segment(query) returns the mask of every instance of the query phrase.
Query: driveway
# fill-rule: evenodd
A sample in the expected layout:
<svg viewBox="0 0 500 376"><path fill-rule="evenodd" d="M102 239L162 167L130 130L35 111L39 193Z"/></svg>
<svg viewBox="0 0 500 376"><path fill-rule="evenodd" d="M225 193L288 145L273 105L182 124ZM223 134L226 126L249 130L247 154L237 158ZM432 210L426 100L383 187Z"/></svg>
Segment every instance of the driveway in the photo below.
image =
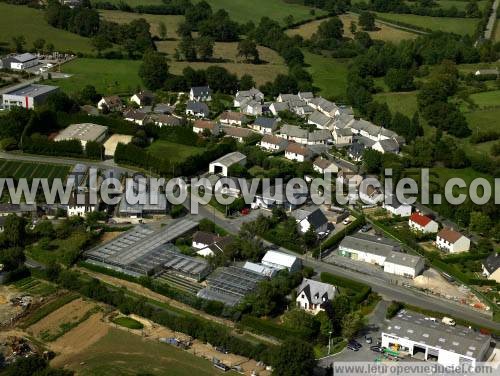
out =
<svg viewBox="0 0 500 376"><path fill-rule="evenodd" d="M377 344L378 338L381 338L381 331L385 322L385 315L390 302L382 299L377 305L372 313L368 318L368 323L365 328L361 331L356 339L362 346L358 351L353 351L346 348L342 351L340 353L323 358L318 361L318 365L325 368L336 362L349 362L374 361L379 354L370 350L370 346ZM372 337L372 344L366 344L365 335Z"/></svg>

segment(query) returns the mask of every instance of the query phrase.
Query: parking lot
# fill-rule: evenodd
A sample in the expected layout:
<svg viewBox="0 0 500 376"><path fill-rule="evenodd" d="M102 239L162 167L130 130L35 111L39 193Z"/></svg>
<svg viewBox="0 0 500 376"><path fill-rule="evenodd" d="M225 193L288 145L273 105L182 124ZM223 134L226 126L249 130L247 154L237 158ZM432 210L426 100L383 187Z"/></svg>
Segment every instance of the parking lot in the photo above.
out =
<svg viewBox="0 0 500 376"><path fill-rule="evenodd" d="M319 366L326 367L335 362L348 362L373 361L381 355L369 349L371 346L376 345L378 340L381 336L382 325L385 321L386 312L390 302L383 300L381 300L370 316L368 321L368 325L360 332L356 339L362 346L357 352L346 348L338 354L323 358L319 360ZM371 344L366 343L365 336L369 336L373 339Z"/></svg>

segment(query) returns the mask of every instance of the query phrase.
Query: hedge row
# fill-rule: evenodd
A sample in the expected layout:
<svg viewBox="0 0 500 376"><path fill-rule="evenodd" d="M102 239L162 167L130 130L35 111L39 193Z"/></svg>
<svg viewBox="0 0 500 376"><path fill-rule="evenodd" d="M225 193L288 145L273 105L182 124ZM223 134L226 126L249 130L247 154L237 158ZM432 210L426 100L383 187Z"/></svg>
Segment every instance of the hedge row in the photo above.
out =
<svg viewBox="0 0 500 376"><path fill-rule="evenodd" d="M356 293L352 297L353 303L358 304L365 300L367 296L371 293L371 287L362 283L355 281L339 276L337 276L327 272L323 272L319 275L322 282L331 284L337 286L343 287L351 290Z"/></svg>
<svg viewBox="0 0 500 376"><path fill-rule="evenodd" d="M268 320L264 320L254 316L248 315L244 315L240 321L239 326L243 329L247 328L251 331L259 334L268 335L282 340L294 338L307 339L307 334L303 331L295 329L285 327Z"/></svg>
<svg viewBox="0 0 500 376"><path fill-rule="evenodd" d="M324 250L337 246L342 240L345 236L350 234L360 227L365 224L365 220L364 216L359 216L361 217L356 218L353 222L346 226L344 230L337 233L330 237L321 244L321 249ZM313 254L315 257L319 255L320 247L318 247L313 250Z"/></svg>

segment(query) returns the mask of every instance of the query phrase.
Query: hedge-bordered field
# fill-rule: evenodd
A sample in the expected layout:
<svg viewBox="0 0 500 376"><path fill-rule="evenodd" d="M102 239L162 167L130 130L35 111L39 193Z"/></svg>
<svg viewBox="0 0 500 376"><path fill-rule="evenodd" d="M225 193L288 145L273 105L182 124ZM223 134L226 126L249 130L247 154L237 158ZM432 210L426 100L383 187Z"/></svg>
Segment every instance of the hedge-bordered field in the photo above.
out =
<svg viewBox="0 0 500 376"><path fill-rule="evenodd" d="M35 178L46 178L51 181L56 178L64 179L68 174L71 166L49 164L14 161L0 160L0 177L12 177L16 179L25 178L29 180Z"/></svg>

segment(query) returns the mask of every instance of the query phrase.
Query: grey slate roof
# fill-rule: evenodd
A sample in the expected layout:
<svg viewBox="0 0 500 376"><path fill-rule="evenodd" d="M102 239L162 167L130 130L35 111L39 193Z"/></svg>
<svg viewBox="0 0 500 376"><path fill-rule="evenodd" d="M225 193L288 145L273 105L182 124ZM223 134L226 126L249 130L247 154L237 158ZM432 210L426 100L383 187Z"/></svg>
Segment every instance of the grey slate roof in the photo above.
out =
<svg viewBox="0 0 500 376"><path fill-rule="evenodd" d="M288 124L284 124L281 128L279 132L290 137L302 138L307 139L308 137L308 131L307 129L303 129L297 126Z"/></svg>
<svg viewBox="0 0 500 376"><path fill-rule="evenodd" d="M225 155L212 162L213 163L218 163L227 167L229 167L246 159L245 155L239 152L233 152Z"/></svg>
<svg viewBox="0 0 500 376"><path fill-rule="evenodd" d="M474 358L479 358L481 350L489 343L491 337L459 325L455 326L450 326L427 319L424 315L411 311L403 310L396 316L390 320L383 332L394 336L406 338L431 346Z"/></svg>
<svg viewBox="0 0 500 376"><path fill-rule="evenodd" d="M202 97L206 96L211 95L212 90L208 87L210 86L201 86L197 87L192 87L191 90L192 91L194 96L197 97Z"/></svg>
<svg viewBox="0 0 500 376"><path fill-rule="evenodd" d="M273 118L263 117L260 116L256 118L254 122L254 125L257 125L263 128L274 129L277 125L278 122L277 119Z"/></svg>
<svg viewBox="0 0 500 376"><path fill-rule="evenodd" d="M304 208L295 210L291 214L296 220L301 221L307 218L308 222L316 229L320 228L322 226L326 223L329 223L326 217L320 208L308 207L310 208Z"/></svg>
<svg viewBox="0 0 500 376"><path fill-rule="evenodd" d="M191 110L195 113L198 113L209 114L209 110L208 106L204 103L202 102L192 101L188 101L186 107L187 110Z"/></svg>
<svg viewBox="0 0 500 376"><path fill-rule="evenodd" d="M333 119L325 115L319 111L315 110L309 117L309 122L315 124L319 126L326 127L331 122L333 122Z"/></svg>
<svg viewBox="0 0 500 376"><path fill-rule="evenodd" d="M332 135L330 131L327 129L323 129L321 130L316 130L308 134L308 141L314 142L319 141L326 141L332 139Z"/></svg>
<svg viewBox="0 0 500 376"><path fill-rule="evenodd" d="M297 295L304 293L312 304L322 304L327 302L333 299L335 295L335 287L329 284L316 281L310 279L304 278L301 283L297 289Z"/></svg>
<svg viewBox="0 0 500 376"><path fill-rule="evenodd" d="M491 274L495 272L500 266L500 254L495 252L493 252L483 261L483 265L487 271Z"/></svg>
<svg viewBox="0 0 500 376"><path fill-rule="evenodd" d="M386 139L379 141L379 143L383 150L387 152L398 152L399 150L399 145L395 140L391 139Z"/></svg>

